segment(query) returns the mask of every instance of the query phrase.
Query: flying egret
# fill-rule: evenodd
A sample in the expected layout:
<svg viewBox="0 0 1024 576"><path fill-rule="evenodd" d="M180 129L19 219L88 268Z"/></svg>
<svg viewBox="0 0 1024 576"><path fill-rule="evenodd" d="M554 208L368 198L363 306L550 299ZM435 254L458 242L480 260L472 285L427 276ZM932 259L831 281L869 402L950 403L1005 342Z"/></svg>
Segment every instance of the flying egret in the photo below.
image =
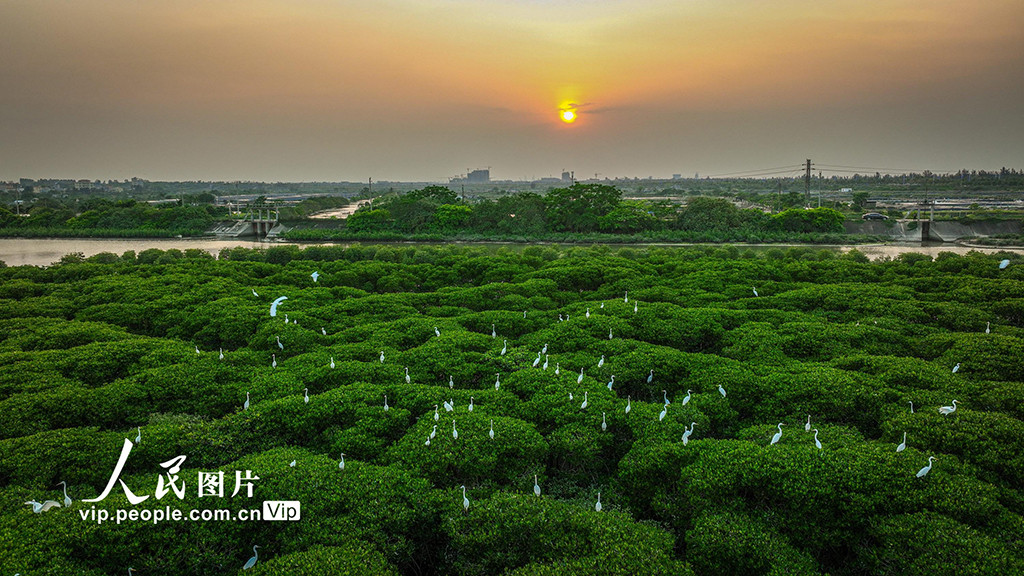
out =
<svg viewBox="0 0 1024 576"><path fill-rule="evenodd" d="M720 385L718 387L719 394L720 393L723 398L726 397L726 392L724 388Z"/></svg>
<svg viewBox="0 0 1024 576"><path fill-rule="evenodd" d="M604 365L605 361L605 356L603 355L602 354L597 365L599 367L597 368L601 368Z"/></svg>
<svg viewBox="0 0 1024 576"><path fill-rule="evenodd" d="M752 290L755 297L758 297L759 295L756 289L756 287L755 286Z"/></svg>
<svg viewBox="0 0 1024 576"><path fill-rule="evenodd" d="M628 303L628 291L626 291L624 297L624 303Z"/></svg>
<svg viewBox="0 0 1024 576"><path fill-rule="evenodd" d="M960 363L957 363L952 370L952 373L957 373L960 368Z"/></svg>
<svg viewBox="0 0 1024 576"><path fill-rule="evenodd" d="M331 356L331 360L329 365L331 369L334 369L336 365L334 360L333 357L334 356Z"/></svg>
<svg viewBox="0 0 1024 576"><path fill-rule="evenodd" d="M607 429L606 417L605 412L602 412L602 423L601 425L602 431L606 431Z"/></svg>
<svg viewBox="0 0 1024 576"><path fill-rule="evenodd" d="M597 503L596 501L595 507L595 511L600 512L602 509L602 505L600 499L600 492L598 492Z"/></svg>
<svg viewBox="0 0 1024 576"><path fill-rule="evenodd" d="M609 340L613 339L613 335L612 330L610 327L608 338L609 338Z"/></svg>
<svg viewBox="0 0 1024 576"><path fill-rule="evenodd" d="M545 361L543 365L542 364L542 369L546 371L549 365L549 356L545 354Z"/></svg>
<svg viewBox="0 0 1024 576"><path fill-rule="evenodd" d="M295 467L297 463L297 461L293 459L294 460L289 463L290 468L291 467Z"/></svg>
<svg viewBox="0 0 1024 576"><path fill-rule="evenodd" d="M559 376L560 372L560 364L556 362L556 366L555 373L556 376Z"/></svg>
<svg viewBox="0 0 1024 576"><path fill-rule="evenodd" d="M615 375L611 375L611 378L607 385L608 390L611 391L613 386L614 382Z"/></svg>
<svg viewBox="0 0 1024 576"><path fill-rule="evenodd" d="M816 448L821 449L822 449L822 445L818 439L818 435L819 431L818 429L814 429L814 435L815 433L814 439Z"/></svg>
<svg viewBox="0 0 1024 576"><path fill-rule="evenodd" d="M907 434L905 431L903 434L903 441L897 446L896 451L897 453L901 452L906 449L906 442Z"/></svg>
<svg viewBox="0 0 1024 576"><path fill-rule="evenodd" d="M582 367L581 370L581 371L577 379L577 384L579 384L582 382L584 375L584 371Z"/></svg>
<svg viewBox="0 0 1024 576"><path fill-rule="evenodd" d="M379 362L382 364L384 363L385 359L384 351L381 351L380 354L379 358Z"/></svg>
<svg viewBox="0 0 1024 576"><path fill-rule="evenodd" d="M468 510L470 503L470 502L466 495L466 489L464 485L461 487L463 495L463 506L465 511L469 511Z"/></svg>
<svg viewBox="0 0 1024 576"><path fill-rule="evenodd" d="M534 493L539 498L541 494L541 490L538 483L537 476L536 474L535 477L535 481L533 489Z"/></svg>
<svg viewBox="0 0 1024 576"><path fill-rule="evenodd" d="M769 445L773 445L779 442L782 436L782 429L783 423L779 423L777 426L779 431L773 436Z"/></svg>
<svg viewBox="0 0 1024 576"><path fill-rule="evenodd" d="M435 422L439 420L438 405L434 405L435 411L434 418Z"/></svg>
<svg viewBox="0 0 1024 576"><path fill-rule="evenodd" d="M494 437L493 420L493 419L490 422L489 436L493 441Z"/></svg>
<svg viewBox="0 0 1024 576"><path fill-rule="evenodd" d="M500 385L500 373L496 373L496 379L494 387L496 391L499 389Z"/></svg>
<svg viewBox="0 0 1024 576"><path fill-rule="evenodd" d="M670 404L670 402L668 398L667 397L667 391L663 389L663 395L664 403L666 406Z"/></svg>
<svg viewBox="0 0 1024 576"><path fill-rule="evenodd" d="M33 506L33 512L38 514L39 513L47 511L54 507L60 507L60 505L57 501L51 500L47 500L42 503L32 500L29 501L24 503L24 504Z"/></svg>
<svg viewBox="0 0 1024 576"><path fill-rule="evenodd" d="M908 402L910 405L910 411L913 415L914 412L914 409L912 401L908 401Z"/></svg>
<svg viewBox="0 0 1024 576"><path fill-rule="evenodd" d="M440 332L437 326L434 327L435 336L438 337L440 336Z"/></svg>
<svg viewBox="0 0 1024 576"><path fill-rule="evenodd" d="M651 383L653 379L653 369L651 369L648 377L647 378L647 383Z"/></svg>
<svg viewBox="0 0 1024 576"><path fill-rule="evenodd" d="M811 432L810 415L808 415L807 418L807 422L806 422L804 427L806 432Z"/></svg>
<svg viewBox="0 0 1024 576"><path fill-rule="evenodd" d="M665 404L662 411L660 412L659 417L659 421L663 421L663 420L667 414L667 410L668 404Z"/></svg>
<svg viewBox="0 0 1024 576"><path fill-rule="evenodd" d="M277 308L279 304L288 298L286 296L282 296L273 301L270 308L270 317L276 317L277 313Z"/></svg>
<svg viewBox="0 0 1024 576"><path fill-rule="evenodd" d="M951 406L943 406L938 409L940 414L947 415L951 414L956 411L957 407L956 405L958 401L954 399Z"/></svg>
<svg viewBox="0 0 1024 576"><path fill-rule="evenodd" d="M135 440L135 444L137 445L141 443L141 427L138 427L138 432L137 436Z"/></svg>
<svg viewBox="0 0 1024 576"><path fill-rule="evenodd" d="M320 275L318 272L319 271L314 271L311 275L312 278L315 283L318 282L318 279Z"/></svg>
<svg viewBox="0 0 1024 576"><path fill-rule="evenodd" d="M345 453L341 453L341 460L339 464L339 469L344 470L345 467L344 454Z"/></svg>
<svg viewBox="0 0 1024 576"><path fill-rule="evenodd" d="M690 429L685 429L684 427L684 432L682 438L683 445L686 446L688 443L689 438L692 434L696 423L691 421Z"/></svg>
<svg viewBox="0 0 1024 576"><path fill-rule="evenodd" d="M411 379L409 373L408 367L405 367L405 380L407 384L411 383Z"/></svg>
<svg viewBox="0 0 1024 576"><path fill-rule="evenodd" d="M243 405L243 410L248 410L250 403L249 392L246 392L246 399Z"/></svg>
<svg viewBox="0 0 1024 576"><path fill-rule="evenodd" d="M999 265L999 269L1003 269L1007 268L1010 262L1010 260L1009 259L1005 259L1001 261Z"/></svg>
<svg viewBox="0 0 1024 576"><path fill-rule="evenodd" d="M589 319L591 315L589 306L586 311L586 318L588 318Z"/></svg>
<svg viewBox="0 0 1024 576"><path fill-rule="evenodd" d="M308 388L304 388L304 403L308 404L309 403Z"/></svg>
<svg viewBox="0 0 1024 576"><path fill-rule="evenodd" d="M930 471L932 467L932 461L937 458L930 456L929 455L928 464L917 472L916 477L920 478L926 476Z"/></svg>
<svg viewBox="0 0 1024 576"><path fill-rule="evenodd" d="M198 347L199 346L195 346L195 351L198 356L199 354L200 356L201 352Z"/></svg>
<svg viewBox="0 0 1024 576"><path fill-rule="evenodd" d="M257 550L258 546L253 546L254 556L247 561L243 567L243 570L251 569L256 563L258 559L258 555Z"/></svg>
<svg viewBox="0 0 1024 576"><path fill-rule="evenodd" d="M691 398L692 390L687 389L687 394L684 398L682 402L682 405L687 405Z"/></svg>
<svg viewBox="0 0 1024 576"><path fill-rule="evenodd" d="M277 345L278 345L279 349L284 350L284 347L280 340L279 336L275 336Z"/></svg>
<svg viewBox="0 0 1024 576"><path fill-rule="evenodd" d="M63 499L64 507L70 507L72 503L72 499L68 495L66 491L66 481L62 481L57 485L63 485L64 501Z"/></svg>
<svg viewBox="0 0 1024 576"><path fill-rule="evenodd" d="M539 352L537 358L533 361L532 366L533 368L537 367L540 362L542 354L543 353Z"/></svg>
<svg viewBox="0 0 1024 576"><path fill-rule="evenodd" d="M453 411L453 405L450 400L449 401L445 401L443 402L443 406L446 410L446 412L450 412Z"/></svg>
<svg viewBox="0 0 1024 576"><path fill-rule="evenodd" d="M631 396L627 396L627 405L625 409L625 414L628 414L631 410Z"/></svg>
<svg viewBox="0 0 1024 576"><path fill-rule="evenodd" d="M277 366L276 358L276 354L272 354L272 368L276 368Z"/></svg>
<svg viewBox="0 0 1024 576"><path fill-rule="evenodd" d="M389 406L387 402L387 398L385 394L384 397L384 406L383 408L385 412L389 411Z"/></svg>
<svg viewBox="0 0 1024 576"><path fill-rule="evenodd" d="M500 355L502 356L506 354L507 350L507 339L503 339L503 347L501 350Z"/></svg>
<svg viewBox="0 0 1024 576"><path fill-rule="evenodd" d="M326 330L322 327L321 329L322 335L326 336L327 335Z"/></svg>
<svg viewBox="0 0 1024 576"><path fill-rule="evenodd" d="M581 405L581 409L586 409L588 405L588 393L589 392L585 391L585 398L582 404Z"/></svg>
<svg viewBox="0 0 1024 576"><path fill-rule="evenodd" d="M259 297L258 293L253 289L251 288L252 293L254 297Z"/></svg>
<svg viewBox="0 0 1024 576"><path fill-rule="evenodd" d="M548 350L548 345L549 344L545 343L542 349L541 353L546 354Z"/></svg>
<svg viewBox="0 0 1024 576"><path fill-rule="evenodd" d="M985 332L986 334L990 334L990 322L986 322L986 327Z"/></svg>
<svg viewBox="0 0 1024 576"><path fill-rule="evenodd" d="M453 389L454 387L453 375L450 375L449 384L450 389Z"/></svg>
<svg viewBox="0 0 1024 576"><path fill-rule="evenodd" d="M453 433L452 431L453 437L454 439L458 439L458 433L455 426L455 421L454 418L452 422L453 426Z"/></svg>
<svg viewBox="0 0 1024 576"><path fill-rule="evenodd" d="M468 406L468 411L471 412L473 411L474 407L473 402L474 398L475 397L471 396L471 400Z"/></svg>
<svg viewBox="0 0 1024 576"><path fill-rule="evenodd" d="M224 349L220 348L219 358L220 360L224 360L224 355L223 350Z"/></svg>

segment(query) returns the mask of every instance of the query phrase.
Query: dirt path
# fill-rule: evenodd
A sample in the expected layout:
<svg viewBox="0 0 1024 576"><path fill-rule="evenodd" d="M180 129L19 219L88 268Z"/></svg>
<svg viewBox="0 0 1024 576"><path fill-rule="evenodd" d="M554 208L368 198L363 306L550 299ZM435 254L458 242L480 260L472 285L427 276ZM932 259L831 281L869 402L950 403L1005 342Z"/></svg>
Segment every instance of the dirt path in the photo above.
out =
<svg viewBox="0 0 1024 576"><path fill-rule="evenodd" d="M356 211L360 207L364 205L369 204L370 200L362 200L357 203L348 205L340 208L327 210L315 213L308 216L309 218L316 219L328 219L332 217L335 217L339 219L344 219Z"/></svg>

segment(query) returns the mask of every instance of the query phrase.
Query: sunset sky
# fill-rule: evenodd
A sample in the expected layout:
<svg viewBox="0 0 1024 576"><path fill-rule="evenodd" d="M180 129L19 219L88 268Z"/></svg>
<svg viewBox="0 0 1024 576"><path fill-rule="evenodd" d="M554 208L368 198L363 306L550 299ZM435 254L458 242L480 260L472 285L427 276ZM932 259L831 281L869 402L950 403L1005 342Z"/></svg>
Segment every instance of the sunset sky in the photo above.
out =
<svg viewBox="0 0 1024 576"><path fill-rule="evenodd" d="M795 164L807 158L826 164L939 171L974 168L1024 167L1024 3L1020 0L351 0L0 0L0 179L35 178L310 181L365 180L443 181L473 168L490 166L492 178L523 179L575 170L577 177L709 175ZM560 119L566 107L577 112L572 124Z"/></svg>

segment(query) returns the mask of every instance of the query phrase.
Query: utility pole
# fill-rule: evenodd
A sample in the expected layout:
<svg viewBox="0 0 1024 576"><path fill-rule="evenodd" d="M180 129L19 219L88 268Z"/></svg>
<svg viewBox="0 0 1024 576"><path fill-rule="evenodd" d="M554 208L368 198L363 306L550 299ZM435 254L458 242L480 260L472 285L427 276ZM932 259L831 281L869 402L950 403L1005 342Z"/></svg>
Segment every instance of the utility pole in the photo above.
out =
<svg viewBox="0 0 1024 576"><path fill-rule="evenodd" d="M805 185L805 205L810 202L810 194L811 172L811 165L812 167L811 159L807 159L806 162Z"/></svg>
<svg viewBox="0 0 1024 576"><path fill-rule="evenodd" d="M372 178L371 176L368 180L368 194L372 199Z"/></svg>

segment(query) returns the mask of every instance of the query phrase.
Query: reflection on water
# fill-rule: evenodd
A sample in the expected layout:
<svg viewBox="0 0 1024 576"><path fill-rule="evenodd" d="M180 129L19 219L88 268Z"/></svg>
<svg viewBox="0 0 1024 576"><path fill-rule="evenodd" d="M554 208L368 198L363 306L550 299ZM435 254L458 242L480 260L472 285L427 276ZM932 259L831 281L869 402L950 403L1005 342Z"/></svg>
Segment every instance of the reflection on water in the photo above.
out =
<svg viewBox="0 0 1024 576"><path fill-rule="evenodd" d="M137 253L147 249L201 249L217 256L222 249L235 247L258 248L291 244L306 246L316 244L306 243L263 242L246 240L144 238L140 239L0 239L0 259L10 266L29 265L44 266L52 264L68 253L81 252L87 257L103 252L110 252L119 255L130 249ZM774 248L786 249L796 246L845 251L855 248L872 259L883 257L894 258L903 253L913 252L936 256L941 252L965 254L973 250L988 253L1003 251L1024 255L1024 248L975 248L945 243L890 243L867 245L733 245L742 250L764 251ZM459 243L467 246L508 247L513 249L524 248L530 244L488 243ZM642 248L648 246L671 247L667 244L643 245L612 245L612 249L623 247ZM438 243L399 243L403 245L420 244L434 245ZM397 244L381 242L367 242L367 244Z"/></svg>

